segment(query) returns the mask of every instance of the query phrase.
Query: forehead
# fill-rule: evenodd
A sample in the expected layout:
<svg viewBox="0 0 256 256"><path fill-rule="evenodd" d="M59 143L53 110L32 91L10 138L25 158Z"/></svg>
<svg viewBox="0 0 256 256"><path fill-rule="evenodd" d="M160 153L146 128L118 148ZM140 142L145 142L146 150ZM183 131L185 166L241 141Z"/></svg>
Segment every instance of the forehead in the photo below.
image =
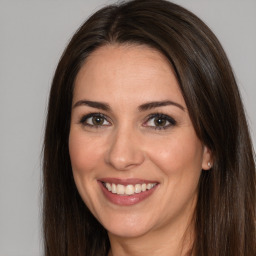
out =
<svg viewBox="0 0 256 256"><path fill-rule="evenodd" d="M74 99L75 101L81 97L92 97L96 100L106 100L110 97L129 98L129 96L134 103L136 99L155 100L166 100L166 97L176 98L181 103L183 100L175 74L169 62L165 56L156 50L143 45L106 45L93 52L86 60L78 74L75 82Z"/></svg>

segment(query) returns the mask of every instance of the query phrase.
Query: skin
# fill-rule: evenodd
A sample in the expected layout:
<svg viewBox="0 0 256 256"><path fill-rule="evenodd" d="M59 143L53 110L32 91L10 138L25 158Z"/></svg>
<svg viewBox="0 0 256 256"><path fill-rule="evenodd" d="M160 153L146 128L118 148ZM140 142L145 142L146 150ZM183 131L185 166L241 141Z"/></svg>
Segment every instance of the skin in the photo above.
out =
<svg viewBox="0 0 256 256"><path fill-rule="evenodd" d="M69 148L73 173L76 185L83 200L93 214L108 231L111 245L110 255L118 256L129 255L176 255L186 255L190 248L194 232L192 219L197 198L198 181L202 170L209 170L208 163L211 159L211 155L207 147L203 145L196 135L176 78L172 69L166 58L157 51L146 46L124 45L107 45L98 49L89 56L77 76L75 83L69 142ZM109 177L125 179L134 178L154 180L159 183L152 195L137 204L129 206L122 206L116 205L107 200L97 180ZM175 120L175 124L165 121L163 129L155 124L155 118L149 119L150 114L161 113L169 116ZM138 107L145 103L166 100L176 103L141 111ZM77 102L83 100L95 101L108 104L111 109L107 110L100 109L96 106L78 105ZM82 118L90 113L101 113L104 117L101 125L91 126L92 118Z"/></svg>

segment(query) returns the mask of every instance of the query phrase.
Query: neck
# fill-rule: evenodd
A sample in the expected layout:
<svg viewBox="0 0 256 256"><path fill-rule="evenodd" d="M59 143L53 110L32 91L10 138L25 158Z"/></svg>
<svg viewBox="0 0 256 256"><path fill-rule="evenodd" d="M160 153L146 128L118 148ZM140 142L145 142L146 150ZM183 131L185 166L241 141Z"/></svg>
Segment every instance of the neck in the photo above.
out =
<svg viewBox="0 0 256 256"><path fill-rule="evenodd" d="M194 238L194 225L192 225L191 219L190 222L185 224L181 223L173 225L167 225L163 228L157 230L151 231L138 237L133 237L131 238L115 236L114 234L109 233L109 237L111 246L111 249L108 256L140 256L144 255L159 256L192 256L192 249ZM182 229L180 225L183 225Z"/></svg>

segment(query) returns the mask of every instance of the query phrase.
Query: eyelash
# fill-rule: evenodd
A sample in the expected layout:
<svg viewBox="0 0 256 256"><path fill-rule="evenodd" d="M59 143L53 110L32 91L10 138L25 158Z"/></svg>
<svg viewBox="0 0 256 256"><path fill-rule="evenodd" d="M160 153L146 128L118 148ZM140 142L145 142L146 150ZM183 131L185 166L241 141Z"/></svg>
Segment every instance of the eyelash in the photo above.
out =
<svg viewBox="0 0 256 256"><path fill-rule="evenodd" d="M156 130L162 130L170 128L171 126L175 126L176 125L176 121L171 117L168 115L160 113L154 113L147 117L146 121L147 122L143 123L143 127L144 126L148 127L145 125L144 124L149 122L151 120L153 120L157 118L161 120L163 120L169 122L169 124L164 126L148 126L149 127Z"/></svg>
<svg viewBox="0 0 256 256"><path fill-rule="evenodd" d="M171 117L165 114L159 113L155 113L150 115L149 115L146 120L143 124L144 127L148 127L157 130L163 130L176 125L176 121ZM91 113L86 115L81 118L79 123L80 123L85 126L92 128L101 128L105 126L109 126L112 124L108 125L100 124L99 125L89 124L88 121L89 118L98 117L103 119L103 122L108 121L106 122L110 123L109 119L103 114L101 113ZM159 120L163 120L164 122L168 122L169 124L162 126L149 126L145 124L149 122L150 121L155 119L158 118Z"/></svg>
<svg viewBox="0 0 256 256"><path fill-rule="evenodd" d="M88 123L88 119L91 118L96 117L104 119L104 123L106 120L109 124L110 122L106 116L101 113L91 113L89 114L88 114L84 116L80 119L80 122L82 125L94 128L102 128L104 126L110 126L108 125L99 125L101 124L97 125L91 124Z"/></svg>

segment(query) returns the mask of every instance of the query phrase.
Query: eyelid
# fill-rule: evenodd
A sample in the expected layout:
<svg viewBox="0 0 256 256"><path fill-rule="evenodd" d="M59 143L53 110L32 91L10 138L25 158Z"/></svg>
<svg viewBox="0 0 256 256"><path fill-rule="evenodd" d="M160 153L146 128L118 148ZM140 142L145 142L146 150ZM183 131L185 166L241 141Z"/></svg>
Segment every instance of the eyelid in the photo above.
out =
<svg viewBox="0 0 256 256"><path fill-rule="evenodd" d="M100 117L106 120L108 123L112 124L110 120L110 118L103 114L99 112L93 112L82 116L79 121L79 123L80 123L85 126L94 128L98 128L106 126L110 126L108 125L95 125L87 123L86 122L89 118L96 117Z"/></svg>
<svg viewBox="0 0 256 256"><path fill-rule="evenodd" d="M177 122L176 121L175 119L168 115L161 113L152 113L154 114L150 114L146 119L146 120L143 124L144 127L147 127L155 129L166 129L170 127L175 126ZM164 119L169 122L169 124L165 126L151 126L145 125L147 123L154 118L159 118Z"/></svg>
<svg viewBox="0 0 256 256"><path fill-rule="evenodd" d="M160 130L169 128L176 125L176 120L172 117L166 114L160 113L153 113L149 115L148 115L142 125L142 126L146 127ZM80 118L79 123L90 128L101 128L112 125L112 122L110 118L104 114L103 114L99 112L93 112L84 115ZM100 124L98 125L90 124L87 122L86 122L89 118L93 118L94 117L100 117L102 118L110 124ZM148 122L155 118L157 118L165 120L169 123L168 124L163 126L151 125L147 125Z"/></svg>

